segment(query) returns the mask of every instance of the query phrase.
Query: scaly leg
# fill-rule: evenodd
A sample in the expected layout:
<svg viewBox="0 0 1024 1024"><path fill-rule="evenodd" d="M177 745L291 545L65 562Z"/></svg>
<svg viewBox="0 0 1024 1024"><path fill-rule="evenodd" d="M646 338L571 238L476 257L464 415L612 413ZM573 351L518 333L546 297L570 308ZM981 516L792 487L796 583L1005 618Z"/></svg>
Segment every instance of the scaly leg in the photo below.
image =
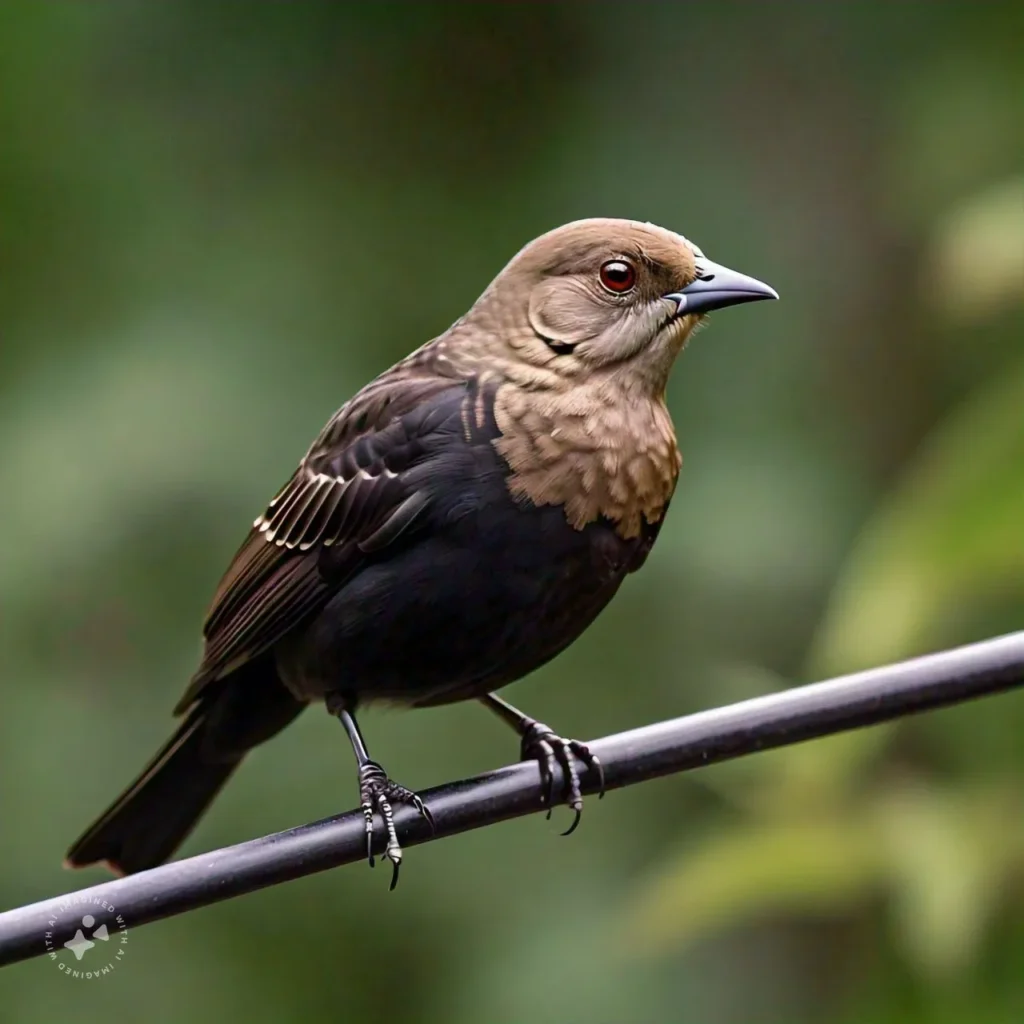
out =
<svg viewBox="0 0 1024 1024"><path fill-rule="evenodd" d="M415 808L434 831L435 823L429 810L416 793L392 781L379 763L370 758L349 700L342 694L329 694L325 701L328 712L339 720L345 729L357 761L361 807L366 821L367 857L369 865L373 867L375 863L372 850L374 810L379 810L386 828L388 840L384 856L392 862L393 872L390 889L394 890L398 881L402 855L394 824L391 802L407 803Z"/></svg>

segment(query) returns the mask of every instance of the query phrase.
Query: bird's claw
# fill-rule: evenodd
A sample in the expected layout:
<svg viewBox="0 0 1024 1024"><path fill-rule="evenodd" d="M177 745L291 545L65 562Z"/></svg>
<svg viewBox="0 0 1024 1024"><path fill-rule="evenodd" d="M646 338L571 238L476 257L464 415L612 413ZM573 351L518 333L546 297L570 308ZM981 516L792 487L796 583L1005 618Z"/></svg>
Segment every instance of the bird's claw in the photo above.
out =
<svg viewBox="0 0 1024 1024"><path fill-rule="evenodd" d="M604 770L599 759L592 753L587 745L575 740L560 737L544 724L534 721L528 725L522 737L521 760L537 760L540 769L542 789L542 803L548 808L546 817L550 819L554 804L554 769L556 762L561 765L565 774L565 802L575 813L573 822L563 835L570 835L579 824L583 805L579 773L575 762L578 758L590 770L597 774L599 785L599 798L604 797L605 785Z"/></svg>
<svg viewBox="0 0 1024 1024"><path fill-rule="evenodd" d="M416 793L392 781L378 762L368 761L359 768L359 786L361 807L366 823L367 860L371 868L375 866L373 851L374 810L379 811L384 822L387 834L387 844L383 856L393 864L393 872L389 889L393 890L398 882L403 850L398 841L391 802L409 804L427 821L432 833L436 830L432 814Z"/></svg>

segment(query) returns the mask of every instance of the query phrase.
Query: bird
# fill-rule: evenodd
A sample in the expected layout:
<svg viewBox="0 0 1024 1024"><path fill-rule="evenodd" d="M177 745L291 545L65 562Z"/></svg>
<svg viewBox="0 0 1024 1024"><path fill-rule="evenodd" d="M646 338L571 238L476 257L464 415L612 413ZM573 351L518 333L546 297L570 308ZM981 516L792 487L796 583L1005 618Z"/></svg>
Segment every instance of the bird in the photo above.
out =
<svg viewBox="0 0 1024 1024"><path fill-rule="evenodd" d="M376 815L382 820L394 889L403 855L394 824L393 805L408 804L434 827L432 812L415 792L393 781L369 752L356 717L361 706L380 701L415 708L476 699L517 731L521 759L538 761L542 802L551 814L556 767L562 768L562 799L581 819L581 770L604 792L603 768L590 749L520 711L493 692L549 662L582 634L651 552L669 507L682 463L665 391L674 361L711 310L779 296L763 282L713 262L686 237L648 222L594 217L560 226L525 244L456 323L364 386L332 416L286 483L256 520L216 589L204 623L202 661L174 711L181 724L135 780L69 849L64 864L76 868L100 862L122 876L156 866L176 851L249 750L276 735L310 704L320 703L341 723L353 750L371 867Z"/></svg>

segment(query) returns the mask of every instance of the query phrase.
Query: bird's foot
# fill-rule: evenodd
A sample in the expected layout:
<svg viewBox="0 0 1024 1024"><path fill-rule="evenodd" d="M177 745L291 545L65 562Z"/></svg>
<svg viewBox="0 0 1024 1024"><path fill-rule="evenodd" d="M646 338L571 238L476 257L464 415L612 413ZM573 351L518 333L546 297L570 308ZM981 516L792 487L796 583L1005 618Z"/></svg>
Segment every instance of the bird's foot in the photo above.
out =
<svg viewBox="0 0 1024 1024"><path fill-rule="evenodd" d="M599 799L604 797L604 771L600 761L584 743L558 736L547 725L531 720L522 735L521 760L536 760L540 768L542 787L542 800L548 809L546 818L550 819L554 803L554 769L556 762L562 766L565 774L565 802L576 813L573 822L563 835L570 835L579 824L582 810L582 797L579 774L575 761L577 758L598 775L599 784Z"/></svg>
<svg viewBox="0 0 1024 1024"><path fill-rule="evenodd" d="M380 811L387 833L387 842L384 857L392 863L393 871L390 890L397 886L402 856L402 850L397 837L393 816L392 803L403 803L411 805L428 823L432 832L436 829L433 816L416 793L392 781L376 761L366 761L359 769L359 787L361 807L366 823L367 858L370 867L374 867L375 861L372 849L374 810Z"/></svg>

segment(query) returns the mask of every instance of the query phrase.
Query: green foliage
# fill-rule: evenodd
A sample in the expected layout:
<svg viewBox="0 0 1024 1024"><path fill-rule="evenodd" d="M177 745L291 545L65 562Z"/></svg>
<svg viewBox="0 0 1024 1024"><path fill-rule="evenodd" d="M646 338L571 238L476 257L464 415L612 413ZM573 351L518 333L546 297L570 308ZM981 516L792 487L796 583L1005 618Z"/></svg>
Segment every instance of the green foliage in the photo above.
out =
<svg viewBox="0 0 1024 1024"><path fill-rule="evenodd" d="M870 523L834 593L831 606L811 661L824 672L883 663L956 640L965 608L996 600L1024 602L1024 405L1024 366L1023 362L1007 372L958 410L938 429L888 501Z"/></svg>
<svg viewBox="0 0 1024 1024"><path fill-rule="evenodd" d="M708 835L684 851L660 874L646 882L631 911L631 922L624 935L628 949L643 953L663 952L677 943L691 941L714 930L741 925L753 917L798 913L821 917L848 910L868 897L879 884L885 870L884 856L875 834L863 827L863 822L846 818L813 817L802 821L790 815L784 819L736 824L717 835Z"/></svg>

